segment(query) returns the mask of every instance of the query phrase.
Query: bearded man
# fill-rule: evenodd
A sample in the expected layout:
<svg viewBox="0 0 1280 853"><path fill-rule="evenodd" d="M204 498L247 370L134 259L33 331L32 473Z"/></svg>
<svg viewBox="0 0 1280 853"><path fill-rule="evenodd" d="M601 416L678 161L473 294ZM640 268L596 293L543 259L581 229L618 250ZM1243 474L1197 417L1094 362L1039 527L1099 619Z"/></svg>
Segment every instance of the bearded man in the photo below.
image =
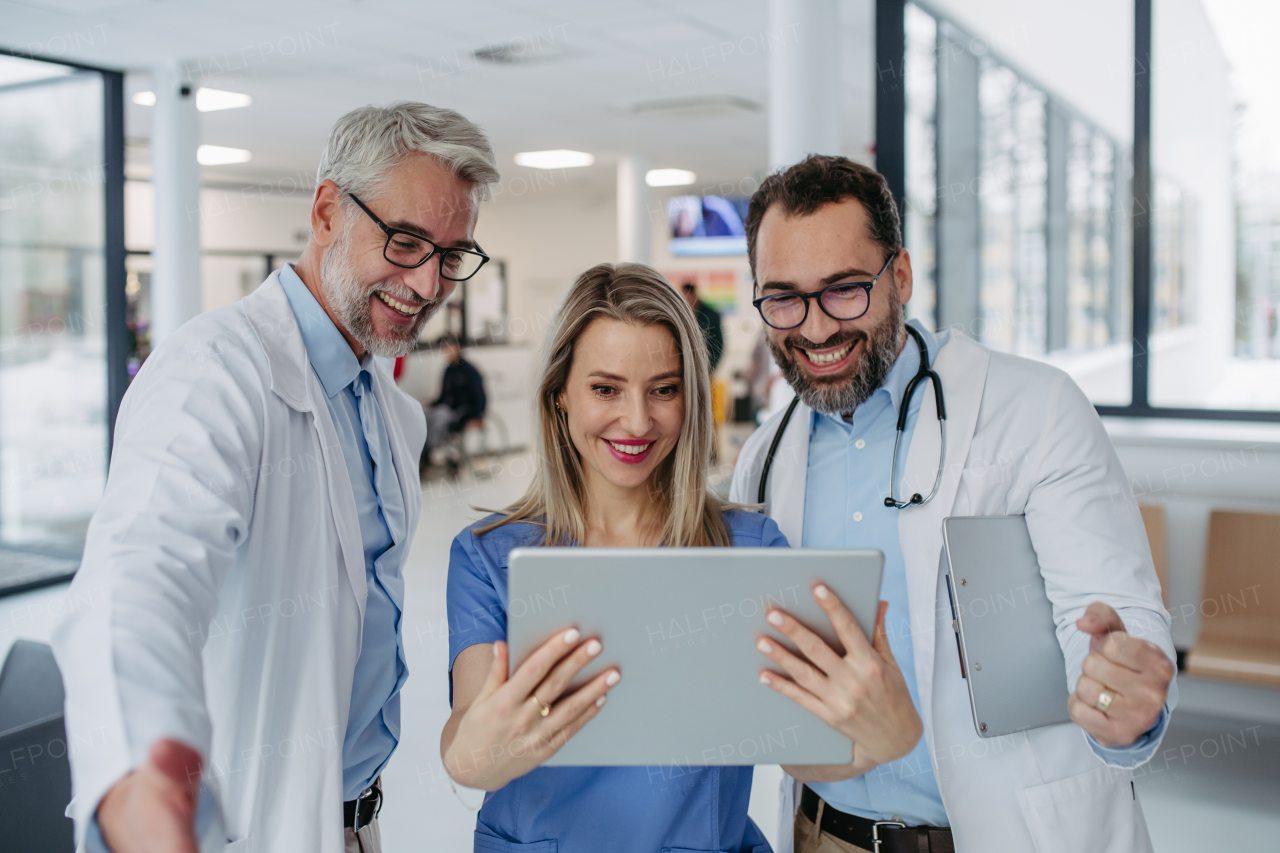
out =
<svg viewBox="0 0 1280 853"><path fill-rule="evenodd" d="M401 631L404 587L402 567L422 506L417 462L426 435L422 408L395 387L388 361L411 350L426 319L488 259L473 238L479 203L499 176L484 132L456 112L416 103L363 107L338 119L323 150L311 215L312 236L298 264L281 269L243 301L193 318L153 353L131 385L120 409L106 491L88 530L83 562L70 591L94 590L103 605L77 609L56 631L54 648L64 676L77 834L91 851L378 851L377 814L381 801L380 776L400 738L400 691L407 676Z"/></svg>
<svg viewBox="0 0 1280 853"><path fill-rule="evenodd" d="M990 351L956 330L931 331L903 314L913 292L911 256L903 245L897 205L882 175L844 158L815 156L765 180L750 201L746 229L760 312L774 357L798 396L793 408L770 419L742 448L730 497L738 502L763 502L793 546L878 548L885 554L881 611L874 644L867 644L841 604L820 585L813 592L846 644L838 652L783 612L770 617L804 654L764 642L762 681L818 716L853 742L853 762L785 768L779 852L998 851L1149 851L1152 847L1132 783L1132 771L1156 752L1176 699L1174 649L1140 514L1103 425L1086 397L1065 373L1042 363ZM941 564L944 517L1024 515L1053 609L1071 692L1062 713L1073 721L986 740L974 725Z"/></svg>

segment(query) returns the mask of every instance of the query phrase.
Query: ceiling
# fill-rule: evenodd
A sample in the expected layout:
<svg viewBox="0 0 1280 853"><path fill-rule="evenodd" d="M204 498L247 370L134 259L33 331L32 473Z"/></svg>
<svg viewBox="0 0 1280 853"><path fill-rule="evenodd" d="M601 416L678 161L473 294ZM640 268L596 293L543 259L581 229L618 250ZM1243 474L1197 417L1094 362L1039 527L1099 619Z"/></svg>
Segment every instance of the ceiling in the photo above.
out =
<svg viewBox="0 0 1280 853"><path fill-rule="evenodd" d="M530 173L511 161L517 151L563 147L595 153L597 164L574 173L574 180L599 188L613 183L613 164L623 154L645 155L652 166L691 169L699 175L695 189L757 177L767 166L768 49L783 35L769 32L768 0L578 0L434 2L339 0L224 0L218 3L117 0L0 0L0 46L32 55L128 70L127 95L148 88L147 69L160 62L179 61L198 85L251 94L251 107L202 114L202 143L245 148L253 152L252 163L204 168L206 181L254 181L313 175L327 130L338 116L359 105L409 99L455 108L487 129L506 179ZM846 153L866 159L871 134L871 0L842 0L844 58L842 115ZM128 104L127 130L136 158L149 134L150 108ZM672 100L678 108L635 111L635 106Z"/></svg>

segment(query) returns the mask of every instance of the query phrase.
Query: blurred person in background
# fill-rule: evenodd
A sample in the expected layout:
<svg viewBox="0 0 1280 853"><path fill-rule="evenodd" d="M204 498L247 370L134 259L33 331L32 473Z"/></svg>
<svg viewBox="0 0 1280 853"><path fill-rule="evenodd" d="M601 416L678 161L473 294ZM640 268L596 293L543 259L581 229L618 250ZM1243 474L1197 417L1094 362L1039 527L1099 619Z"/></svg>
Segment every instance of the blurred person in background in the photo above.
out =
<svg viewBox="0 0 1280 853"><path fill-rule="evenodd" d="M379 777L400 739L400 692L407 676L401 629L404 589L402 568L421 510L418 458L426 434L421 406L393 385L390 361L411 349L428 317L487 259L472 238L480 205L498 176L489 142L478 127L457 113L415 102L359 108L337 120L322 154L312 208L310 241L296 266L285 266L239 303L202 314L181 327L146 360L121 405L105 495L89 526L83 560L70 591L109 589L107 604L75 610L56 628L53 646L64 677L74 799L69 810L90 853L229 849L318 853L378 852Z"/></svg>
<svg viewBox="0 0 1280 853"><path fill-rule="evenodd" d="M804 655L770 644L761 678L854 742L854 760L850 764L785 767L779 845L797 853L848 851L993 851L1054 853L1151 851L1151 840L1132 787L1133 771L1157 752L1176 699L1175 654L1145 531L1130 485L1094 407L1066 373L1040 362L991 351L956 331L931 332L903 315L913 287L911 257L903 245L897 204L883 176L843 157L814 156L764 180L749 203L748 250L770 349L797 398L793 408L772 417L745 443L729 498L746 503L759 499L766 447L777 449L762 501L790 542L801 547L876 548L885 554L882 588L891 657L836 651L779 609L769 615ZM984 741L977 732L959 659L941 560L945 516L1024 516L1053 608L1070 693L1064 711L1072 721Z"/></svg>
<svg viewBox="0 0 1280 853"><path fill-rule="evenodd" d="M424 463L428 462L432 451L443 445L450 433L463 431L468 423L481 420L485 414L487 402L483 378L477 369L462 357L461 345L455 336L449 334L441 341L441 348L447 359L447 365L443 373L440 394L426 409L427 439L424 451Z"/></svg>
<svg viewBox="0 0 1280 853"><path fill-rule="evenodd" d="M721 360L724 349L724 338L720 313L699 298L697 286L694 281L685 281L681 288L685 301L693 311L704 339L708 355L710 373L714 374Z"/></svg>
<svg viewBox="0 0 1280 853"><path fill-rule="evenodd" d="M566 687L586 664L605 652L598 637L585 637L567 624L508 676L507 617L507 554L514 548L540 545L606 547L710 546L786 546L771 518L727 506L708 490L706 478L712 435L707 352L693 316L658 272L638 264L604 265L590 269L576 281L552 323L545 362L536 391L539 430L535 482L519 502L464 529L452 542L447 593L452 713L441 736L441 756L449 775L461 785L488 791L476 823L475 851L530 849L576 853L656 853L660 850L768 852L768 843L747 814L753 767L698 767L684 784L654 785L650 767L539 767L598 714L609 714L605 696L623 677L613 666L566 696Z"/></svg>

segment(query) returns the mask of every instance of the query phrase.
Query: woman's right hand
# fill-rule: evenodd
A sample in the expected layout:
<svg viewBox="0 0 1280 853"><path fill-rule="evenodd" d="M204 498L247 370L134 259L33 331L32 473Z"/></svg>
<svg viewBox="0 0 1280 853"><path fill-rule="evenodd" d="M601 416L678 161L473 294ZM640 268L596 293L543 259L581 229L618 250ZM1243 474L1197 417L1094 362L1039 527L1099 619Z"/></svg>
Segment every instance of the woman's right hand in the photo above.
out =
<svg viewBox="0 0 1280 853"><path fill-rule="evenodd" d="M473 645L460 654L454 663L454 711L442 734L442 756L447 773L463 786L493 791L534 769L552 755L600 711L609 690L621 680L618 668L610 668L565 697L564 693L579 671L602 652L602 644L595 637L582 642L577 628L557 632L507 678L509 649L505 642ZM476 689L489 648L493 652L483 683Z"/></svg>

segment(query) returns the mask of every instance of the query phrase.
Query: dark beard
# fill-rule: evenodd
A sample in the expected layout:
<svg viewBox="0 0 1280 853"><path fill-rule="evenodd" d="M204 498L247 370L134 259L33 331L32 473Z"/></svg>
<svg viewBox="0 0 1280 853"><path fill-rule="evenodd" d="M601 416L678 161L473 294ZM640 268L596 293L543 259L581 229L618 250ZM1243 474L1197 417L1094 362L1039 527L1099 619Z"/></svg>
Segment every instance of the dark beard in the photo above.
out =
<svg viewBox="0 0 1280 853"><path fill-rule="evenodd" d="M770 349L785 378L802 402L814 410L826 414L852 413L882 385L898 356L903 328L903 312L896 288L889 287L889 311L882 322L868 331L854 330L839 332L823 343L812 342L797 333L787 337L782 346L777 345L772 337L767 338ZM865 341L866 345L860 356L853 376L819 380L809 374L798 360L804 357L791 351L794 347L825 348L851 341ZM815 304L810 310L822 310Z"/></svg>

